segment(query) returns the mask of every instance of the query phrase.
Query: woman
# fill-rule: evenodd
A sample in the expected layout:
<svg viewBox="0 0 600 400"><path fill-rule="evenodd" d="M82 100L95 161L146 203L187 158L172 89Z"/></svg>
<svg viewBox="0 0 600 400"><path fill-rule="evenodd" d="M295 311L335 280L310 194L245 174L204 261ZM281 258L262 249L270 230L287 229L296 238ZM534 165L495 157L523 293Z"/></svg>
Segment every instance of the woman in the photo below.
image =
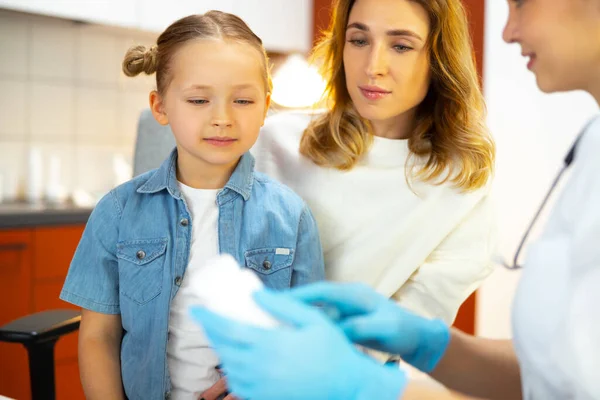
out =
<svg viewBox="0 0 600 400"><path fill-rule="evenodd" d="M331 281L364 283L418 314L452 323L461 304L492 271L490 259L495 247L494 214L488 194L496 149L484 123L484 102L479 86L465 12L460 0L335 0L329 29L312 56L323 65L323 74L328 83L326 113L282 113L268 118L253 151L257 169L288 185L308 203L317 221L324 252L326 276ZM209 400L224 389L224 381L202 395Z"/></svg>
<svg viewBox="0 0 600 400"><path fill-rule="evenodd" d="M522 280L514 304L514 342L477 339L451 329L439 321L427 320L401 308L366 287L330 284L309 287L290 294L257 293L256 299L266 310L288 324L284 328L267 330L239 324L199 309L194 311L217 348L235 394L265 400L281 398L340 399L459 398L451 394L434 393L428 398L426 388L418 393L397 369L379 365L356 351L350 341L400 355L405 361L430 374L448 387L470 396L493 399L563 399L588 400L600 398L600 343L600 290L600 214L600 180L596 175L600 169L600 119L596 119L587 129L578 144L570 180L557 204L540 239L529 251ZM520 44L541 89L546 92L585 90L600 102L600 0L509 0L510 14L504 33L505 42ZM337 314L332 320L298 301L330 306ZM289 364L304 374L286 374Z"/></svg>
<svg viewBox="0 0 600 400"><path fill-rule="evenodd" d="M308 203L317 221L323 246L327 279L332 281L364 283L419 315L441 319L451 325L461 304L492 271L490 257L495 247L494 213L488 195L495 154L495 146L485 126L484 102L479 86L465 12L460 0L411 1L407 0L336 0L330 26L312 56L323 65L323 73L328 83L328 110L323 114L281 113L268 119L253 150L258 170L279 180L293 189ZM202 395L209 400L224 389L224 381Z"/></svg>
<svg viewBox="0 0 600 400"><path fill-rule="evenodd" d="M491 271L490 257L495 245L493 213L487 194L496 150L484 124L484 104L477 76L465 13L460 0L411 1L405 0L338 0L334 4L330 29L315 50L314 58L323 62L323 73L327 80L329 107L324 114L282 113L268 119L253 150L257 160L257 168L294 189L311 207L320 228L328 280L341 282L362 282L419 314L452 322L460 305Z"/></svg>
<svg viewBox="0 0 600 400"><path fill-rule="evenodd" d="M326 276L331 281L364 283L418 314L452 323L461 304L492 271L490 257L495 247L494 213L488 194L496 149L484 123L484 104L476 71L465 12L460 0L336 0L334 4L330 27L315 50L314 58L323 64L323 73L328 83L328 110L323 114L281 113L268 119L253 150L259 170L289 186L308 203L318 224L324 252ZM209 400L224 387L222 381L215 390L203 394Z"/></svg>

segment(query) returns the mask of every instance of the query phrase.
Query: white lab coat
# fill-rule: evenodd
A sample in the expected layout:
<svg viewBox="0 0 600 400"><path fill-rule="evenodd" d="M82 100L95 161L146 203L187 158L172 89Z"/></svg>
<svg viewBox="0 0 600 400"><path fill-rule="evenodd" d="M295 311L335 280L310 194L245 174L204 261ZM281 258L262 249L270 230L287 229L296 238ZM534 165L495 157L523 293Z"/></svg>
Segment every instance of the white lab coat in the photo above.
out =
<svg viewBox="0 0 600 400"><path fill-rule="evenodd" d="M524 396L525 400L583 400L600 399L600 117L588 127L578 146L570 178L553 210L543 234L537 242L531 246L526 259L524 271L515 300L513 314L514 338L515 346L521 367Z"/></svg>

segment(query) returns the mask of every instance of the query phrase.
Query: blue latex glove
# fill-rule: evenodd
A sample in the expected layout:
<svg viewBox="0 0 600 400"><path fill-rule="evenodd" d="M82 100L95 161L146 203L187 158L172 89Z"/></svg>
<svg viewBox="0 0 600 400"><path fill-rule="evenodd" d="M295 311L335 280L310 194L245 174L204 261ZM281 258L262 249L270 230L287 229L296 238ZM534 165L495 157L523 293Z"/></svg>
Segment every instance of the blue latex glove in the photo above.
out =
<svg viewBox="0 0 600 400"><path fill-rule="evenodd" d="M431 320L416 315L399 306L391 300L379 294L364 284L338 284L322 282L290 290L290 296L309 304L319 304L326 308L328 315L335 320L351 341L369 348L397 355L413 366L425 372L432 372L446 351L450 338L449 327L440 320Z"/></svg>
<svg viewBox="0 0 600 400"><path fill-rule="evenodd" d="M406 384L406 377L398 367L383 366L359 351L348 340L340 329L318 310L293 299L286 293L280 292L260 291L255 296L257 303L285 325L277 328L260 328L224 318L201 307L191 307L191 315L203 328L219 356L231 390L235 396L246 399L277 400L283 399L290 400L346 400L399 399Z"/></svg>

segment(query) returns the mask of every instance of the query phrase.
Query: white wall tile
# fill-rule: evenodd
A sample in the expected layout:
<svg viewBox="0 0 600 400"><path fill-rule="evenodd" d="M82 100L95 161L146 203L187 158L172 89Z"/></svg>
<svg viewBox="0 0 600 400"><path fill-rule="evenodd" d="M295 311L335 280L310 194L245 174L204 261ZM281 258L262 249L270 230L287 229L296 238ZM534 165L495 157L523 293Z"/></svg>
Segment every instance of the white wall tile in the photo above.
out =
<svg viewBox="0 0 600 400"><path fill-rule="evenodd" d="M9 136L13 138L19 137L23 140L26 138L28 125L27 120L28 116L27 111L27 97L29 84L25 82L0 80L0 136Z"/></svg>
<svg viewBox="0 0 600 400"><path fill-rule="evenodd" d="M30 109L31 129L32 137L36 139L51 138L74 138L74 91L72 87L68 85L38 83L34 82L32 85L32 92Z"/></svg>
<svg viewBox="0 0 600 400"><path fill-rule="evenodd" d="M155 75L132 78L125 77L121 70L121 64L126 51L131 45L140 44L150 46L156 42L156 34L95 25L82 25L49 17L11 12L0 9L0 169L3 197L13 199L25 195L28 172L28 154L33 147L41 150L44 173L48 173L50 159L54 154L60 161L60 183L70 193L79 188L95 195L103 195L120 181L114 169L114 159L116 155L125 159L131 166L139 113L148 106L148 94L155 86Z"/></svg>
<svg viewBox="0 0 600 400"><path fill-rule="evenodd" d="M137 128L140 115L142 111L149 108L149 93L142 91L134 92L121 92L119 96L119 110L120 116L119 133L123 139L122 142L124 145L134 143L137 135Z"/></svg>
<svg viewBox="0 0 600 400"><path fill-rule="evenodd" d="M77 72L77 78L80 83L100 83L116 85L118 83L120 68L121 70L120 61L115 54L118 47L117 38L113 35L90 29L85 26L81 28L79 38L77 42L77 60L76 64Z"/></svg>
<svg viewBox="0 0 600 400"><path fill-rule="evenodd" d="M120 183L117 178L114 167L114 161L116 156L123 156L127 162L131 165L131 155L128 150L120 147L111 146L87 145L80 145L76 147L75 167L76 175L74 183L74 188L83 190L97 197L107 192Z"/></svg>
<svg viewBox="0 0 600 400"><path fill-rule="evenodd" d="M55 143L31 142L31 148L36 148L40 149L42 157L43 174L42 178L44 182L44 197L50 189L50 164L53 157L57 157L59 165L58 169L59 177L58 185L64 190L66 195L70 195L73 189L75 157L75 145L70 141L60 141Z"/></svg>
<svg viewBox="0 0 600 400"><path fill-rule="evenodd" d="M29 42L29 21L25 17L17 15L9 19L9 15L0 14L0 75L10 75L18 77L26 77L28 72Z"/></svg>
<svg viewBox="0 0 600 400"><path fill-rule="evenodd" d="M21 141L0 141L0 165L1 194L0 197L6 200L15 200L22 195L23 185L26 175L26 151L29 143Z"/></svg>
<svg viewBox="0 0 600 400"><path fill-rule="evenodd" d="M135 140L131 142L121 145L117 150L117 154L119 154L126 160L128 164L131 168L131 172L128 180L132 178L133 176L134 159L135 149Z"/></svg>
<svg viewBox="0 0 600 400"><path fill-rule="evenodd" d="M76 34L77 30L74 24L60 21L55 21L49 18L49 22L45 24L37 22L33 24L32 33L31 53L30 72L33 79L47 78L55 78L63 80L73 80L75 68L75 52Z"/></svg>
<svg viewBox="0 0 600 400"><path fill-rule="evenodd" d="M76 121L76 131L79 142L86 142L87 139L95 142L101 137L103 143L113 143L118 138L119 134L117 130L118 102L118 91L115 89L101 89L79 88L77 92Z"/></svg>

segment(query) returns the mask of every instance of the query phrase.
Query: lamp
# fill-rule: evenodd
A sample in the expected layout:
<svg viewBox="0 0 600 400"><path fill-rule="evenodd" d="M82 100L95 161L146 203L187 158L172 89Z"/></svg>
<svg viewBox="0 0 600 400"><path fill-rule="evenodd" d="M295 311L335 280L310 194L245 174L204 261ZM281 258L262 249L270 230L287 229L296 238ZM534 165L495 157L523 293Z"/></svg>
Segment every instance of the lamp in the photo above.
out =
<svg viewBox="0 0 600 400"><path fill-rule="evenodd" d="M273 79L273 91L271 99L274 104L283 108L288 108L297 109L308 108L317 105L321 100L326 87L326 83L315 66L309 64L303 56L298 54L291 54L275 72Z"/></svg>

